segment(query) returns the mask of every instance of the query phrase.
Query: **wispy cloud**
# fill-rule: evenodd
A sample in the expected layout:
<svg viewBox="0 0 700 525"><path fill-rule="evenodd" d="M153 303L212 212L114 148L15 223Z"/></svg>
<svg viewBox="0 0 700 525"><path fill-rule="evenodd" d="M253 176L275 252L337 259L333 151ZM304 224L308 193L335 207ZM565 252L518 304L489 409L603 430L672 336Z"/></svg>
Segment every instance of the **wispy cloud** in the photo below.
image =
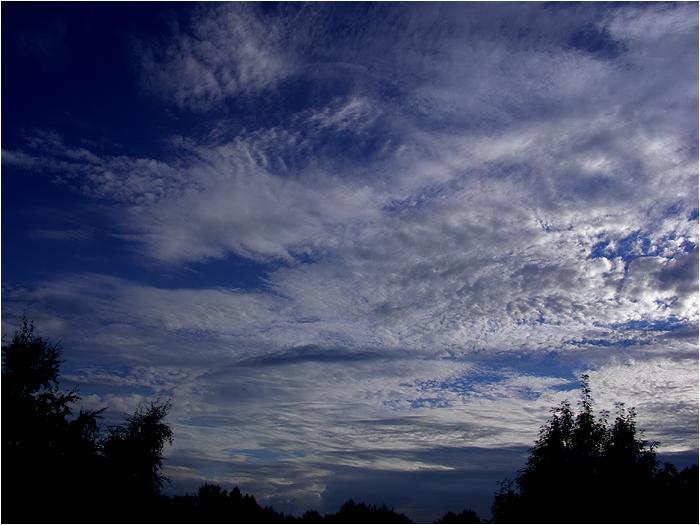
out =
<svg viewBox="0 0 700 525"><path fill-rule="evenodd" d="M139 47L143 82L149 89L175 103L178 107L206 111L231 98L253 92L273 88L275 84L294 72L295 57L285 45L285 35L270 18L264 18L258 12L260 8L251 4L233 5L214 5L200 6L195 14L181 28L178 23L163 45L144 43Z"/></svg>

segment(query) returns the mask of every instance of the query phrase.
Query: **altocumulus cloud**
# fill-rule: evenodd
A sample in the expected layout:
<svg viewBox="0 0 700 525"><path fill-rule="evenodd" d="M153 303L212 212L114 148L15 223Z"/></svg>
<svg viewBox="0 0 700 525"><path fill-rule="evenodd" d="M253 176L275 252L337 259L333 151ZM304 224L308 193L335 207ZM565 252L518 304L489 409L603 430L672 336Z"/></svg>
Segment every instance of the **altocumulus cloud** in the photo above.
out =
<svg viewBox="0 0 700 525"><path fill-rule="evenodd" d="M513 473L551 405L572 394L577 373L589 372L602 409L619 399L640 408L640 424L669 451L697 450L698 355L697 6L686 4L627 5L608 9L590 5L422 5L399 9L394 6L283 5L273 9L229 4L197 6L165 34L133 44L137 82L153 102L196 122L190 134L172 132L159 155L128 156L71 144L55 132L33 131L20 147L2 151L6 175L22 169L45 175L109 217L113 236L125 242L125 251L160 269L203 267L234 256L257 263L265 277L257 287L161 286L120 276L71 271L28 283L3 283L5 334L23 311L64 344L72 366L65 377L84 386L87 402L129 408L145 397L172 395L175 441L167 467L177 489L205 480L239 484L284 509L329 508L366 478L377 490L361 497L384 499L415 516L433 520L448 505L474 505L485 515L494 485L484 492L475 479L496 480ZM414 483L439 496L432 509L407 500L400 488ZM469 487L476 501L459 503L461 486ZM69 241L74 237L53 232L51 239Z"/></svg>

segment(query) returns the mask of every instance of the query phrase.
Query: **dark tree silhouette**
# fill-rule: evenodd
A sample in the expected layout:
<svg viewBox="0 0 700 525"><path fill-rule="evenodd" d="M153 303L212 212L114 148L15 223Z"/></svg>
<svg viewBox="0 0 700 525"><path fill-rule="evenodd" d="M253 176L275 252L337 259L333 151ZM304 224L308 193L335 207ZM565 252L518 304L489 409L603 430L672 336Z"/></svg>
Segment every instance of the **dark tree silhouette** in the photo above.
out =
<svg viewBox="0 0 700 525"><path fill-rule="evenodd" d="M356 503L352 500L346 501L336 513L327 514L323 516L316 510L307 511L300 517L287 516L268 507L261 507L252 495L242 494L238 487L234 487L229 493L220 486L206 483L200 487L196 494L181 496L161 496L159 520L171 523L412 523L409 518L383 505L380 507L363 503Z"/></svg>
<svg viewBox="0 0 700 525"><path fill-rule="evenodd" d="M277 523L292 522L296 520L281 513L276 512L272 508L260 506L252 495L242 494L238 487L235 487L229 492L214 484L206 483L199 488L197 494L193 495L166 497L161 497L161 520L172 523Z"/></svg>
<svg viewBox="0 0 700 525"><path fill-rule="evenodd" d="M172 432L169 426L163 422L170 408L170 403L160 404L152 402L148 406L139 408L134 414L128 417L123 425L110 427L102 443L102 453L106 470L110 475L105 481L105 487L114 500L113 512L123 521L141 521L145 518L144 513L153 513L158 502L160 491L167 478L160 475L164 445L172 442ZM140 508L140 513L134 513L130 508ZM123 501L129 501L130 507L123 507Z"/></svg>
<svg viewBox="0 0 700 525"><path fill-rule="evenodd" d="M337 513L324 516L323 523L412 523L409 518L383 505L379 507L362 503L355 503L352 499L343 504Z"/></svg>
<svg viewBox="0 0 700 525"><path fill-rule="evenodd" d="M56 345L34 335L33 324L24 319L9 345L2 347L2 442L3 452L2 473L3 521L49 521L67 519L71 511L66 504L76 492L91 497L95 486L87 482L98 469L97 456L99 445L97 420L101 411L81 411L75 419L70 419L72 412L71 405L80 398L75 391L61 391L58 385L59 351ZM36 492L38 485L47 488L41 496L43 504L36 505Z"/></svg>
<svg viewBox="0 0 700 525"><path fill-rule="evenodd" d="M304 513L300 519L300 522L305 523L322 523L322 518L320 514L317 510L309 510Z"/></svg>
<svg viewBox="0 0 700 525"><path fill-rule="evenodd" d="M683 522L688 518L688 505L693 505L693 521L697 521L698 498L696 493L689 499L669 507L670 500L661 501L663 485L670 486L677 483L671 470L658 474L655 445L641 438L637 429L635 411L618 404L615 420L609 425L607 413L603 413L596 419L593 413L593 404L588 376L583 375L579 413L575 414L567 400L552 410L552 415L547 424L542 427L525 466L514 480L504 482L492 505L493 519L499 523L526 522L592 523L606 522L611 523ZM684 480L691 477L686 472Z"/></svg>
<svg viewBox="0 0 700 525"><path fill-rule="evenodd" d="M64 391L59 388L60 352L56 345L35 335L33 324L24 319L9 345L2 347L2 500L2 522L54 522L141 521L157 495L164 479L160 474L163 445L172 439L170 428L162 422L170 404L153 404L128 418L125 425L110 428L105 438L100 431L99 420L102 411L81 411L74 416L72 406L81 399L75 390Z"/></svg>
<svg viewBox="0 0 700 525"><path fill-rule="evenodd" d="M481 523L481 521L476 513L472 509L467 509L459 513L449 512L444 515L441 519L436 522L438 524L472 524Z"/></svg>
<svg viewBox="0 0 700 525"><path fill-rule="evenodd" d="M167 478L159 474L162 464L162 452L166 443L172 443L172 430L163 421L170 407L169 403L160 404L152 402L147 408L138 408L134 415L127 417L125 425L110 427L102 445L104 455L109 460L111 471L120 478L120 482L129 486L138 493L155 496L159 494L162 487Z"/></svg>

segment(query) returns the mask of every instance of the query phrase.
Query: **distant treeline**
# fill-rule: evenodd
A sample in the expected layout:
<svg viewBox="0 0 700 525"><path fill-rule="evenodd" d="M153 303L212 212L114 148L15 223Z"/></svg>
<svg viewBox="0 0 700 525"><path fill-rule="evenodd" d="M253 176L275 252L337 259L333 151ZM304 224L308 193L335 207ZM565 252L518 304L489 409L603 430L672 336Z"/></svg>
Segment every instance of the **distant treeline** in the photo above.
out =
<svg viewBox="0 0 700 525"><path fill-rule="evenodd" d="M412 523L409 518L391 508L347 501L336 513L322 515L313 509L296 518L259 505L252 495L244 494L236 487L229 491L207 482L193 495L167 496L160 493L166 479L161 473L163 447L172 440L172 431L165 421L170 404L154 402L140 408L122 424L102 430L98 424L103 410L72 412L72 405L80 399L76 392L59 389L59 351L55 345L33 334L33 325L25 320L9 345L2 347L2 523L92 522L113 523ZM566 402L555 408L532 448L526 466L495 495L492 511L495 523L698 523L698 465L678 471L672 464L658 465L654 444L640 439L633 410L620 405L612 422L606 412L594 417L588 378L583 376L578 413ZM449 512L437 523L480 523L479 517L470 509L459 513Z"/></svg>
<svg viewBox="0 0 700 525"><path fill-rule="evenodd" d="M315 510L307 511L301 518L282 514L269 507L261 507L252 495L243 495L237 487L228 492L217 485L205 484L199 488L197 494L184 496L162 497L159 503L159 517L162 521L170 523L413 523L406 516L384 506L379 507L355 502L351 500L343 504L337 513L322 515Z"/></svg>

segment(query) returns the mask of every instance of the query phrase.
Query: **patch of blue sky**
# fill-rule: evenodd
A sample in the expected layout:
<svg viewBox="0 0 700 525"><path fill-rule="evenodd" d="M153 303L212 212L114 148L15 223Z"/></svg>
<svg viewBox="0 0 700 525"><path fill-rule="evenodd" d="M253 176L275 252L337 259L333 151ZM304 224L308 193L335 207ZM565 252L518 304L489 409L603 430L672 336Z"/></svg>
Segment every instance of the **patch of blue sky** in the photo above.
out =
<svg viewBox="0 0 700 525"><path fill-rule="evenodd" d="M167 152L169 146L163 139L163 129L186 134L196 116L189 119L182 113L164 112L150 97L138 96L138 86L133 83L134 73L133 53L127 52L127 43L136 39L157 38L167 33L169 23L162 14L162 6L146 5L136 11L115 4L105 5L98 15L60 3L45 6L40 12L30 6L18 6L13 11L13 29L16 34L24 34L36 47L25 45L18 51L5 53L6 66L13 71L13 82L4 87L12 89L14 104L5 106L3 124L3 149L24 142L23 135L31 129L50 129L59 133L70 144L89 136L90 148L99 151L101 145L109 145L110 154L156 157ZM67 39L60 30L54 39L46 41L46 26L70 28ZM51 86L51 96L46 96L46 87ZM41 51L47 42L51 44L46 51ZM179 11L193 10L184 5ZM90 42L91 46L79 43Z"/></svg>
<svg viewBox="0 0 700 525"><path fill-rule="evenodd" d="M690 253L697 250L697 244L693 242L686 239L682 242L680 246L684 253Z"/></svg>
<svg viewBox="0 0 700 525"><path fill-rule="evenodd" d="M637 346L642 346L650 344L650 342L636 339L618 339L596 338L583 338L579 339L573 339L566 342L568 344L580 347L616 347L627 348Z"/></svg>
<svg viewBox="0 0 700 525"><path fill-rule="evenodd" d="M617 330L630 330L653 331L670 331L686 327L687 323L676 316L671 316L666 319L650 320L642 319L632 320L622 323L617 323L610 325L610 328Z"/></svg>
<svg viewBox="0 0 700 525"><path fill-rule="evenodd" d="M575 391L579 389L582 383L578 380L574 380L570 381L556 385L549 386L552 390L559 391Z"/></svg>
<svg viewBox="0 0 700 525"><path fill-rule="evenodd" d="M626 265L636 258L650 256L657 256L661 254L666 241L677 239L677 233L671 233L653 241L648 233L637 230L619 239L605 238L596 243L591 250L590 259L601 258L613 259L618 257L622 258ZM667 208L664 212L663 217L671 217L679 215L684 209L678 202ZM694 251L698 244L686 239L680 245L681 250L686 253ZM689 213L688 220L698 220L698 210L695 209Z"/></svg>
<svg viewBox="0 0 700 525"><path fill-rule="evenodd" d="M627 263L637 258L645 256L652 256L660 254L660 248L652 243L652 241L648 234L638 230L626 236L619 239L604 239L595 244L592 249L590 255L591 259L600 258L614 259L620 257Z"/></svg>
<svg viewBox="0 0 700 525"><path fill-rule="evenodd" d="M626 49L624 42L615 39L606 28L596 24L587 24L572 34L568 42L569 48L590 54L600 59L614 59L621 55Z"/></svg>
<svg viewBox="0 0 700 525"><path fill-rule="evenodd" d="M475 395L475 386L501 382L504 378L504 374L493 372L480 370L478 371L471 371L464 375L447 379L439 380L430 380L420 381L411 386L415 388L417 392L433 393L438 392L448 392L464 396ZM422 400L428 398L418 398Z"/></svg>
<svg viewBox="0 0 700 525"><path fill-rule="evenodd" d="M532 388L528 387L524 387L516 391L520 398L528 400L535 400L541 397L542 393Z"/></svg>
<svg viewBox="0 0 700 525"><path fill-rule="evenodd" d="M332 153L337 153L339 157L348 158L352 160L365 161L369 158L373 158L383 151L386 144L386 139L383 134L379 134L369 133L360 135L354 130L349 130L321 135L327 139L321 142L322 147L330 149Z"/></svg>
<svg viewBox="0 0 700 525"><path fill-rule="evenodd" d="M79 265L88 272L93 272L113 256L117 256L124 244L116 237L103 235L101 226L92 215L86 212L76 195L67 188L53 184L47 175L29 172L19 167L13 169L13 177L3 177L2 208L2 246L12 246L13 257L3 259L2 264L4 282L22 283L31 279L42 279L61 272L69 272ZM83 238L54 235L52 240L36 234L47 228L47 220L52 232L83 228ZM96 248L94 256L86 257L82 250L86 245ZM21 193L22 199L8 197ZM81 226L87 223L92 225L88 230Z"/></svg>
<svg viewBox="0 0 700 525"><path fill-rule="evenodd" d="M311 248L308 248L303 250L290 250L289 255L293 258L296 263L311 264L320 260L324 254ZM285 265L290 266L286 263L282 262L268 262L267 265L270 270L273 270Z"/></svg>
<svg viewBox="0 0 700 525"><path fill-rule="evenodd" d="M556 351L546 352L547 353L505 352L496 355L470 356L470 359L478 358L478 369L471 372L475 379L485 381L494 381L501 380L507 374L514 372L523 374L556 378L574 378L573 370L581 367L582 363L577 356Z"/></svg>
<svg viewBox="0 0 700 525"><path fill-rule="evenodd" d="M187 267L173 270L169 272L162 272L160 278L154 277L149 282L155 281L159 287L168 288L182 286L185 281L188 288L200 288L205 289L214 287L229 288L238 288L247 290L260 289L266 289L268 285L267 278L270 273L283 266L283 262L273 261L268 262L252 261L229 252L225 257L194 263L190 263Z"/></svg>
<svg viewBox="0 0 700 525"><path fill-rule="evenodd" d="M78 196L64 186L53 184L48 177L16 168L16 176L5 178L2 204L4 221L2 228L3 246L12 246L14 257L3 259L3 273L8 282L21 283L32 280L45 279L57 274L71 272L78 266L83 273L105 274L160 288L183 288L205 289L213 287L251 289L266 288L266 275L286 264L280 261L259 262L249 260L231 253L223 257L182 265L165 267L133 255L134 242L109 233L110 225L101 217L83 204ZM36 235L46 229L46 220L50 220L52 236ZM25 195L22 201L5 197L13 191ZM302 262L313 259L309 254ZM48 256L52 264L45 264Z"/></svg>
<svg viewBox="0 0 700 525"><path fill-rule="evenodd" d="M667 208L664 212L663 216L668 217L675 216L681 213L682 209L683 209L681 204L679 203L675 203L667 207Z"/></svg>
<svg viewBox="0 0 700 525"><path fill-rule="evenodd" d="M464 375L443 380L427 380L418 382L413 385L417 391L422 392L447 391L457 393L463 393L469 391L474 383L482 384L493 383L503 380L504 374L479 370L477 371L471 371Z"/></svg>
<svg viewBox="0 0 700 525"><path fill-rule="evenodd" d="M513 367L513 360L503 362L501 367L497 360L492 361L489 366L481 365L459 376L441 380L428 380L405 386L412 386L419 392L427 393L448 392L465 397L483 397L489 385L493 385L509 380L513 374L563 378L567 380L559 390L573 390L579 387L579 382L573 378L573 368L562 363L558 366L547 363L548 359L542 359L537 363L524 361L525 367ZM541 392L529 387L522 387L513 392L523 399L535 400L541 396ZM424 397L414 401L432 400L432 397Z"/></svg>

